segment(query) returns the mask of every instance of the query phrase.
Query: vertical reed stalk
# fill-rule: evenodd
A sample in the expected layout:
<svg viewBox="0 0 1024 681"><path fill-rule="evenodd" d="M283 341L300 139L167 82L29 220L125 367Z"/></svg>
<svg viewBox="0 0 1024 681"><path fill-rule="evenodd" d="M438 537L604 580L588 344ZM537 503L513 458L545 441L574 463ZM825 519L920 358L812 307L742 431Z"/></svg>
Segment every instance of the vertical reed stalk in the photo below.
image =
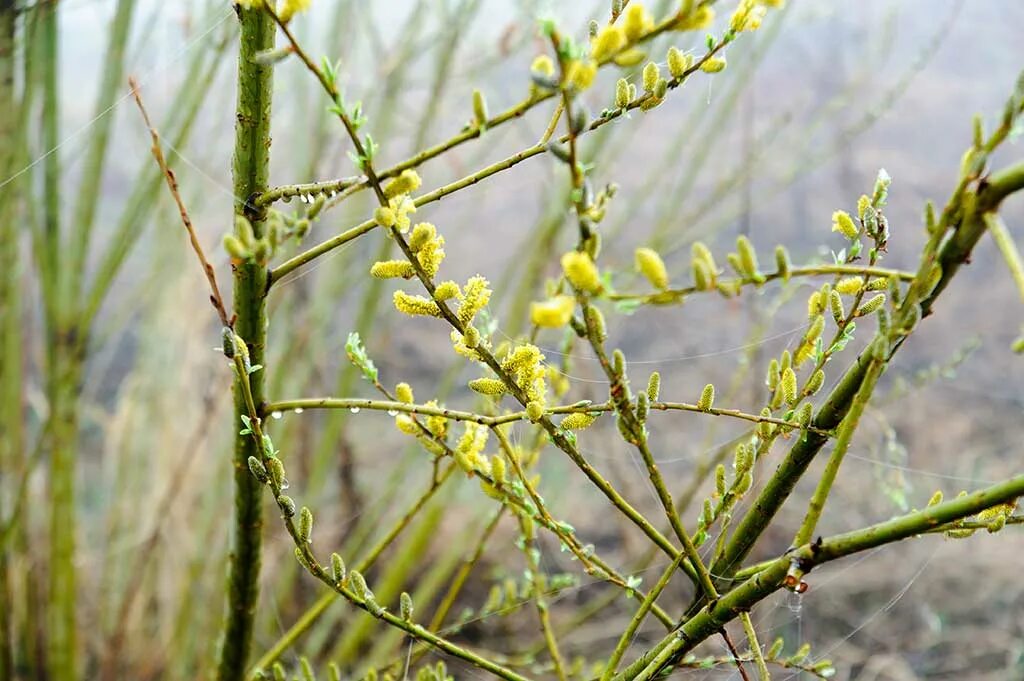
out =
<svg viewBox="0 0 1024 681"><path fill-rule="evenodd" d="M61 193L59 152L54 151L45 158L43 165L43 226L42 239L46 250L39 254L47 313L47 395L49 402L50 490L50 533L48 633L48 663L53 681L70 681L76 678L77 661L75 543L75 453L77 430L77 395L80 376L80 340L73 324L69 302L61 293L61 280L66 275L59 261L62 248L60 221ZM37 7L40 12L43 104L42 115L42 144L47 153L59 145L59 64L57 4L55 0L45 0Z"/></svg>
<svg viewBox="0 0 1024 681"><path fill-rule="evenodd" d="M19 241L15 223L15 194L10 184L0 189L0 470L8 472L21 470L20 461L24 446L24 433L22 425L21 373L20 290ZM17 152L16 127L18 108L14 82L16 14L14 0L0 0L0 178L7 179L12 173ZM5 544L0 551L0 679L13 678L14 652L13 632L14 606L14 589L9 572L11 555ZM10 492L0 485L0 517L5 523L9 515L13 519L13 505L5 501L17 493L12 484Z"/></svg>
<svg viewBox="0 0 1024 681"><path fill-rule="evenodd" d="M249 471L247 461L250 456L263 458L251 436L236 435L234 450L235 510L232 556L229 569L228 600L217 678L221 681L243 680L250 651L255 611L258 599L262 531L261 486ZM241 25L233 176L234 196L248 197L267 188L269 171L270 115L272 92L272 67L256 63L256 54L274 46L275 26L270 14L258 8L250 9L239 7L238 12ZM264 265L244 262L234 269L234 289L235 331L247 344L252 366L263 364L266 340L265 298L267 273ZM234 207L250 220L257 239L264 234L263 214L248 205ZM264 401L264 368L249 376L253 401L258 405ZM232 429L241 430L241 415L250 413L241 390L236 392Z"/></svg>

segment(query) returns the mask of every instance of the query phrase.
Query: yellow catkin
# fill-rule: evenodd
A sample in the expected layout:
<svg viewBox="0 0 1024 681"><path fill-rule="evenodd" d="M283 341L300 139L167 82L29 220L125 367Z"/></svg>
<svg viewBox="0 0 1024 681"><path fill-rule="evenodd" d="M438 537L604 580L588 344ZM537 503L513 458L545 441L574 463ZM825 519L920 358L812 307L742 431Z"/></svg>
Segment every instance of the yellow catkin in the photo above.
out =
<svg viewBox="0 0 1024 681"><path fill-rule="evenodd" d="M388 182L383 190L386 197L390 199L401 194L409 194L419 188L422 183L422 180L416 171L411 169L406 169L397 177Z"/></svg>
<svg viewBox="0 0 1024 681"><path fill-rule="evenodd" d="M665 265L659 254L653 249L642 247L635 250L635 264L637 271L641 273L655 288L662 289L666 289L669 284L669 279Z"/></svg>
<svg viewBox="0 0 1024 681"><path fill-rule="evenodd" d="M694 259L698 259L704 262L712 276L716 275L718 271L717 266L712 253L708 247L702 242L698 241L693 244L691 248L691 254Z"/></svg>
<svg viewBox="0 0 1024 681"><path fill-rule="evenodd" d="M626 45L627 39L623 30L619 25L605 25L591 41L591 58L598 62L604 62L616 53Z"/></svg>
<svg viewBox="0 0 1024 681"><path fill-rule="evenodd" d="M697 405L702 411L709 411L713 406L715 395L715 390L714 385L709 383L704 387Z"/></svg>
<svg viewBox="0 0 1024 681"><path fill-rule="evenodd" d="M645 91L652 92L655 88L660 77L660 72L657 64L653 62L648 62L642 71L642 83Z"/></svg>
<svg viewBox="0 0 1024 681"><path fill-rule="evenodd" d="M598 269L587 253L571 251L562 256L561 263L565 276L576 289L588 293L596 293L601 290L602 286Z"/></svg>
<svg viewBox="0 0 1024 681"><path fill-rule="evenodd" d="M435 298L439 300L448 300L461 295L461 291L457 283L450 280L446 280L437 285L435 289Z"/></svg>
<svg viewBox="0 0 1024 681"><path fill-rule="evenodd" d="M287 22L296 14L307 10L311 4L311 0L284 0L280 4L277 10L277 14L282 21Z"/></svg>
<svg viewBox="0 0 1024 681"><path fill-rule="evenodd" d="M668 49L667 56L667 63L669 71L673 78L677 79L683 76L692 64L692 57L673 46Z"/></svg>
<svg viewBox="0 0 1024 681"><path fill-rule="evenodd" d="M394 216L394 221L392 225L383 225L386 226L394 226L399 232L405 233L410 229L411 221L408 214L416 212L416 206L405 194L401 194L389 199L389 206Z"/></svg>
<svg viewBox="0 0 1024 681"><path fill-rule="evenodd" d="M396 216L394 211L390 207L380 206L375 210L374 217L375 223L383 227L388 228L394 226L396 222Z"/></svg>
<svg viewBox="0 0 1024 681"><path fill-rule="evenodd" d="M458 311L458 318L465 325L470 324L478 312L487 305L490 299L492 292L488 285L487 279L481 276L474 276L468 280L462 291L462 301Z"/></svg>
<svg viewBox="0 0 1024 681"><path fill-rule="evenodd" d="M557 328L564 326L571 320L576 304L575 298L567 295L558 295L546 301L532 303L530 308L531 320L533 324L540 327Z"/></svg>
<svg viewBox="0 0 1024 681"><path fill-rule="evenodd" d="M712 57L707 59L702 63L700 68L703 72L711 74L723 71L727 66L727 62L725 58Z"/></svg>
<svg viewBox="0 0 1024 681"><path fill-rule="evenodd" d="M539 403L542 409L545 401L546 385L546 369L543 363L544 356L537 347L531 344L523 344L516 347L506 355L502 363L503 370L512 374L515 382L522 388L527 395L528 400Z"/></svg>
<svg viewBox="0 0 1024 681"><path fill-rule="evenodd" d="M834 290L844 295L854 295L860 292L864 285L863 279L860 277L849 277L841 280L835 284Z"/></svg>
<svg viewBox="0 0 1024 681"><path fill-rule="evenodd" d="M401 414L395 417L395 421L396 427L402 432L408 435L417 435L421 434L419 428L411 416L405 414Z"/></svg>
<svg viewBox="0 0 1024 681"><path fill-rule="evenodd" d="M408 241L410 249L415 252L421 249L427 243L436 237L437 233L436 227L432 223L422 222L416 224L413 228Z"/></svg>
<svg viewBox="0 0 1024 681"><path fill-rule="evenodd" d="M865 217L866 210L870 205L870 198L866 195L861 195L858 201L857 206L858 216L862 221Z"/></svg>
<svg viewBox="0 0 1024 681"><path fill-rule="evenodd" d="M568 430L584 430L593 424L598 419L599 413L592 414L584 412L578 412L567 415L561 422L561 427Z"/></svg>
<svg viewBox="0 0 1024 681"><path fill-rule="evenodd" d="M710 6L702 5L694 10L689 14L681 18L676 24L676 29L681 31L700 30L706 29L710 27L714 21L715 17L715 12Z"/></svg>
<svg viewBox="0 0 1024 681"><path fill-rule="evenodd" d="M566 66L565 77L565 84L579 92L586 90L592 85L597 73L597 63L589 59L574 59Z"/></svg>
<svg viewBox="0 0 1024 681"><path fill-rule="evenodd" d="M531 64L530 70L542 76L549 77L553 75L555 69L553 61L548 55L543 54L535 57Z"/></svg>
<svg viewBox="0 0 1024 681"><path fill-rule="evenodd" d="M880 292L870 299L859 308L856 313L857 316L864 316L872 313L878 310L884 305L886 298L886 294Z"/></svg>
<svg viewBox="0 0 1024 681"><path fill-rule="evenodd" d="M627 7L623 20L623 29L627 38L630 42L634 42L649 32L654 28L654 21L652 16L642 3L635 0Z"/></svg>
<svg viewBox="0 0 1024 681"><path fill-rule="evenodd" d="M443 237L438 235L423 244L416 254L417 261L428 277L433 278L437 274L446 254L443 248L445 242Z"/></svg>
<svg viewBox="0 0 1024 681"><path fill-rule="evenodd" d="M414 395L411 387L408 383L402 382L396 385L395 390L395 394L398 401L409 404L414 403Z"/></svg>
<svg viewBox="0 0 1024 681"><path fill-rule="evenodd" d="M431 415L425 418L425 426L429 432L437 438L442 439L446 436L448 424L448 420L442 416ZM435 400L431 400L425 403L425 407L440 408L439 403Z"/></svg>
<svg viewBox="0 0 1024 681"><path fill-rule="evenodd" d="M859 234L859 230L850 215L844 211L838 210L833 213L832 218L833 223L832 227L832 231L841 233L845 237L850 240L856 239Z"/></svg>
<svg viewBox="0 0 1024 681"><path fill-rule="evenodd" d="M489 435L489 431L486 427L468 421L462 436L455 447L455 458L457 463L467 474L471 475L478 470L489 472L490 467L487 459L481 456Z"/></svg>
<svg viewBox="0 0 1024 681"><path fill-rule="evenodd" d="M489 396L499 396L507 392L507 387L505 383L499 379L489 378L478 378L470 381L468 385L474 391L481 394Z"/></svg>
<svg viewBox="0 0 1024 681"><path fill-rule="evenodd" d="M376 278L382 279L395 278L403 278L408 279L415 275L415 271L411 263L405 260L390 260L386 261L379 261L373 264L370 270L371 275Z"/></svg>
<svg viewBox="0 0 1024 681"><path fill-rule="evenodd" d="M813 318L820 314L824 310L823 299L822 295L820 291L815 291L809 296L807 306L808 318Z"/></svg>
<svg viewBox="0 0 1024 681"><path fill-rule="evenodd" d="M782 393L786 401L791 404L795 402L797 398L797 377L791 366L783 372L781 380Z"/></svg>
<svg viewBox="0 0 1024 681"><path fill-rule="evenodd" d="M631 100L630 85L626 79L621 78L616 82L615 99L615 104L616 108L623 108L627 107Z"/></svg>
<svg viewBox="0 0 1024 681"><path fill-rule="evenodd" d="M412 295L400 290L394 292L393 301L395 306L398 311L412 316L427 316L440 317L440 311L436 303L432 300L421 296Z"/></svg>
<svg viewBox="0 0 1024 681"><path fill-rule="evenodd" d="M754 31L760 28L761 24L766 13L766 8L756 0L741 0L730 19L730 29L735 32Z"/></svg>

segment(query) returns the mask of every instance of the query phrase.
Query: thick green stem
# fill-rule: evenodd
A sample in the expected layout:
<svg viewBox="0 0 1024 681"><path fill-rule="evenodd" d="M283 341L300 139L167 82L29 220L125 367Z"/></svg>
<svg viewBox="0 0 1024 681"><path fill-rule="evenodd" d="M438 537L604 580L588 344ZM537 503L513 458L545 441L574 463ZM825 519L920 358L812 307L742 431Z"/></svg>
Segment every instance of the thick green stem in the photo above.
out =
<svg viewBox="0 0 1024 681"><path fill-rule="evenodd" d="M59 154L55 150L59 143L59 48L57 2L47 0L39 5L41 38L43 108L42 115L42 143L48 155L43 163L43 211L42 252L37 254L41 266L43 295L46 302L47 340L47 393L50 411L50 542L48 630L48 658L50 677L55 681L71 681L76 678L77 661L75 551L75 452L78 413L77 404L81 342L70 319L68 301L62 299L60 283L65 275L59 261L61 239L60 218L61 207Z"/></svg>
<svg viewBox="0 0 1024 681"><path fill-rule="evenodd" d="M768 563L764 568L715 602L704 607L616 677L616 681L639 678L648 678L671 660L688 651L717 632L726 624L783 586L787 573L795 563L805 574L817 566L843 557L922 534L947 523L971 516L984 510L1013 500L1024 494L1024 476L1017 476L1006 481L938 505L865 528L839 535L801 547Z"/></svg>
<svg viewBox="0 0 1024 681"><path fill-rule="evenodd" d="M249 472L247 461L250 456L263 457L256 443L250 436L236 435L234 453L235 509L233 544L228 587L228 603L218 670L218 681L242 681L250 649L259 588L262 530L261 485ZM269 172L270 122L272 89L272 67L256 63L255 54L273 48L275 33L274 21L269 14L261 10L238 8L241 29L238 65L238 85L235 146L233 162L233 187L235 197L249 197L266 190ZM235 267L234 288L235 333L245 341L252 366L263 364L266 341L265 295L267 272L263 265L248 263ZM249 376L253 400L258 406L263 400L265 370L259 369ZM232 428L241 429L241 416L250 414L242 391L236 391ZM263 214L247 206L234 208L245 213L258 239L263 233Z"/></svg>
<svg viewBox="0 0 1024 681"><path fill-rule="evenodd" d="M739 566L787 498L817 453L826 442L828 437L813 431L803 431L795 443L760 493L750 509L744 516L722 555L712 566L711 571L713 575L724 576L732 574ZM870 353L862 353L832 392L813 420L811 425L820 430L831 430L839 425L860 385L870 361Z"/></svg>
<svg viewBox="0 0 1024 681"><path fill-rule="evenodd" d="M859 424L862 415L883 369L883 364L876 360L869 365L860 387L855 396L850 408L839 429L839 433L828 461L810 502L804 519L794 539L793 546L799 546L810 541L816 528L840 467Z"/></svg>

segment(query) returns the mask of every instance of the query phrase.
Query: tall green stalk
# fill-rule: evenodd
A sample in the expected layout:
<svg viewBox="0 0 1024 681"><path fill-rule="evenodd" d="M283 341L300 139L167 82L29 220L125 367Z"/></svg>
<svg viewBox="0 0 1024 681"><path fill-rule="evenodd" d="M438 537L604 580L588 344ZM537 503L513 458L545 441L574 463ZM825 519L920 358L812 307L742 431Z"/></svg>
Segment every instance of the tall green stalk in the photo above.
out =
<svg viewBox="0 0 1024 681"><path fill-rule="evenodd" d="M20 318L20 281L21 269L18 264L18 232L15 226L15 192L10 184L0 189L0 471L19 471L24 449L24 433L22 423L21 368L22 364ZM0 0L0 178L6 179L12 175L17 151L16 131L18 108L14 82L16 14L14 0ZM13 678L14 656L13 630L14 604L14 590L9 572L10 553L4 545L0 551L0 679ZM11 505L5 502L7 498L14 498L17 492L12 485L9 491L0 485L0 516L6 523Z"/></svg>
<svg viewBox="0 0 1024 681"><path fill-rule="evenodd" d="M233 546L229 574L227 611L218 669L219 681L240 681L244 677L251 644L260 570L262 530L261 486L249 471L247 462L250 456L263 458L251 436L236 435L234 450L235 510ZM268 188L270 124L273 67L256 63L256 53L273 48L275 27L272 17L262 10L238 8L241 30L238 66L238 85L233 173L233 190L236 197L249 197ZM252 366L263 364L266 341L266 321L265 300L267 273L265 266L246 262L235 267L234 290L235 332L246 342ZM264 213L246 205L234 207L251 222L257 238L262 238ZM259 369L249 377L253 401L258 405L264 401L264 369ZM241 429L241 416L249 413L242 391L236 391L232 428Z"/></svg>
<svg viewBox="0 0 1024 681"><path fill-rule="evenodd" d="M75 455L78 411L76 407L79 378L80 340L73 324L69 302L61 293L63 277L67 274L60 265L62 246L60 223L61 192L59 154L56 150L59 144L58 27L57 2L46 0L39 5L41 33L42 79L42 143L47 155L43 164L43 214L42 237L44 252L38 254L43 278L42 286L47 312L47 395L49 402L50 500L50 533L48 633L48 663L53 681L70 681L76 678L77 661L75 543Z"/></svg>

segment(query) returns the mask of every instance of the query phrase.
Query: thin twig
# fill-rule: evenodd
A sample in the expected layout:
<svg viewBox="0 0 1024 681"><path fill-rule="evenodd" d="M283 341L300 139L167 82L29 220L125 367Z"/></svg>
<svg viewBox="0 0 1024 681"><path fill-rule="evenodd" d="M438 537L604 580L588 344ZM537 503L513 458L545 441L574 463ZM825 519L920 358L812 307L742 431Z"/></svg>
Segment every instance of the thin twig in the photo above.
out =
<svg viewBox="0 0 1024 681"><path fill-rule="evenodd" d="M192 248L200 262L211 290L210 300L218 314L224 327L232 327L232 321L229 316L218 286L214 269L206 257L186 208L179 191L177 181L174 173L167 163L162 151L159 135L152 123L142 100L138 85L133 76L129 78L131 93L139 109L152 139L151 151L166 179L169 190L178 208L181 219L188 234Z"/></svg>

